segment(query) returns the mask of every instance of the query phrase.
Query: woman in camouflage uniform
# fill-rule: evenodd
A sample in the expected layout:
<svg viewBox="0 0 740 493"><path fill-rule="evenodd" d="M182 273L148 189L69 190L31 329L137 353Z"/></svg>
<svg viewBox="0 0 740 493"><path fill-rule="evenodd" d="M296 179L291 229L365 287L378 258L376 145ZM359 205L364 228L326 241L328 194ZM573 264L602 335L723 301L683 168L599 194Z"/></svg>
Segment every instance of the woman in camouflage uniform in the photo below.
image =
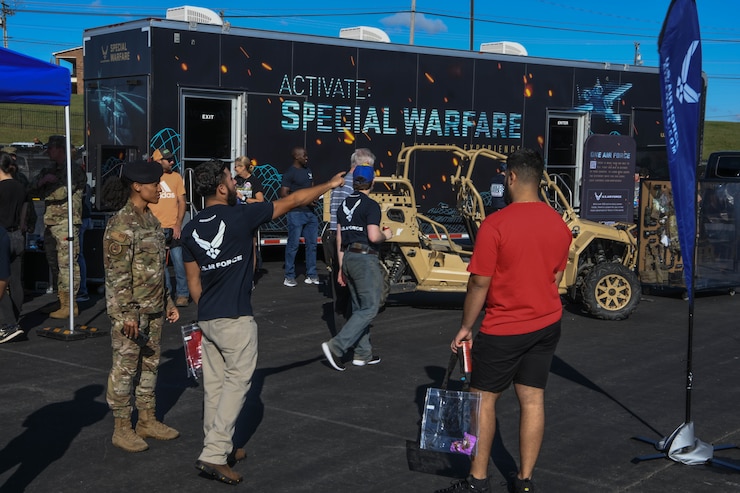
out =
<svg viewBox="0 0 740 493"><path fill-rule="evenodd" d="M130 452L139 452L149 448L144 439L148 437L169 441L179 436L179 432L155 419L155 387L160 355L160 341L165 312L169 323L179 320L179 312L166 292L164 282L165 237L159 222L148 208L148 204L159 202L161 167L156 162L134 161L123 165L121 178L108 179L103 190L103 199L107 205L118 211L107 223L104 238L105 285L107 311L112 323L111 336L114 362L109 376L106 398L114 416L115 426L112 441L115 446ZM132 411L131 395L133 389L135 393L135 404L139 413L136 431L132 429L131 415Z"/></svg>

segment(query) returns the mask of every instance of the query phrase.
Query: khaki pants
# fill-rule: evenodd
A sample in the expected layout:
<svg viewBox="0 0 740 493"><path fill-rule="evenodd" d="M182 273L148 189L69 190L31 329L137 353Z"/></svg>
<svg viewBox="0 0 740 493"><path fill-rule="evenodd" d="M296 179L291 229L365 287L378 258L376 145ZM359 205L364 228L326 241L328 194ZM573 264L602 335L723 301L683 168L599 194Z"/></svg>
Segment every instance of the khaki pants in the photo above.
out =
<svg viewBox="0 0 740 493"><path fill-rule="evenodd" d="M199 322L202 332L202 363L204 394L204 445L199 460L215 464L225 464L227 456L233 448L233 437L236 420L241 411L251 384L257 360L258 330L253 317L245 316L233 319L225 318Z"/></svg>

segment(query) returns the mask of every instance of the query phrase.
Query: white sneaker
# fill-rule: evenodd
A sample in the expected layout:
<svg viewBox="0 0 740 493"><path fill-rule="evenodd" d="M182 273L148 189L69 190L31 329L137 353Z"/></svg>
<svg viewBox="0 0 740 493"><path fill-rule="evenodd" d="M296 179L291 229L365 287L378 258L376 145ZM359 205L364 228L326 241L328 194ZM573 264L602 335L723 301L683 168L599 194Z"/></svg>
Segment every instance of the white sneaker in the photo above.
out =
<svg viewBox="0 0 740 493"><path fill-rule="evenodd" d="M380 357L376 356L372 356L369 360L359 359L353 359L351 363L355 366L362 366L379 364L381 361Z"/></svg>
<svg viewBox="0 0 740 493"><path fill-rule="evenodd" d="M285 278L283 284L288 287L293 287L297 286L295 279L291 278Z"/></svg>
<svg viewBox="0 0 740 493"><path fill-rule="evenodd" d="M318 277L306 277L306 280L305 278L304 283L308 284L312 284L316 285L320 284L320 279L319 281Z"/></svg>
<svg viewBox="0 0 740 493"><path fill-rule="evenodd" d="M0 343L4 343L24 334L24 331L17 325L7 324L9 325L0 326Z"/></svg>

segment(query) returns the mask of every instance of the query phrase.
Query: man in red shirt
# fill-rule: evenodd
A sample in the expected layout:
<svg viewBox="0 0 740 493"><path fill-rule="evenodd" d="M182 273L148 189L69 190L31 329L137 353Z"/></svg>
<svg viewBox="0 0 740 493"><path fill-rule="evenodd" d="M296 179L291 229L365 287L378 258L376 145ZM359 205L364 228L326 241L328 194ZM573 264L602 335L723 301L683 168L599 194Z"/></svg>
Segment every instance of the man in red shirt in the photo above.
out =
<svg viewBox="0 0 740 493"><path fill-rule="evenodd" d="M571 238L571 232L557 213L539 198L539 187L544 167L541 157L533 150L521 149L508 157L505 186L505 196L508 206L488 216L480 227L469 267L470 276L460 329L451 344L452 351L456 352L463 342L473 340L473 325L485 305L485 316L472 346L471 390L482 393L477 451L471 462L470 476L440 492L489 491L487 472L496 423L495 404L502 393L513 383L520 407L520 469L509 490L516 492L533 492L532 474L541 446L544 430L544 392L554 351L559 340L562 309L558 287L566 266Z"/></svg>

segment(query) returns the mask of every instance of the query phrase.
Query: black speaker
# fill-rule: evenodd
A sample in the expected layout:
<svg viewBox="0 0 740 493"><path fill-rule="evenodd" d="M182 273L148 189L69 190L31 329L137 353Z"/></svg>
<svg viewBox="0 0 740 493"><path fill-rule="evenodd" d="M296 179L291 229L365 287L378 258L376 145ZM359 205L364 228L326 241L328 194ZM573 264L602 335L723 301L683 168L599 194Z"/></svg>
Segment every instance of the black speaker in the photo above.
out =
<svg viewBox="0 0 740 493"><path fill-rule="evenodd" d="M87 270L87 281L103 283L105 275L103 261L103 239L105 230L100 228L92 228L85 232L83 243L83 254L85 259Z"/></svg>
<svg viewBox="0 0 740 493"><path fill-rule="evenodd" d="M26 250L23 255L23 283L24 289L33 292L45 292L51 281L50 278L49 267L44 250Z"/></svg>

